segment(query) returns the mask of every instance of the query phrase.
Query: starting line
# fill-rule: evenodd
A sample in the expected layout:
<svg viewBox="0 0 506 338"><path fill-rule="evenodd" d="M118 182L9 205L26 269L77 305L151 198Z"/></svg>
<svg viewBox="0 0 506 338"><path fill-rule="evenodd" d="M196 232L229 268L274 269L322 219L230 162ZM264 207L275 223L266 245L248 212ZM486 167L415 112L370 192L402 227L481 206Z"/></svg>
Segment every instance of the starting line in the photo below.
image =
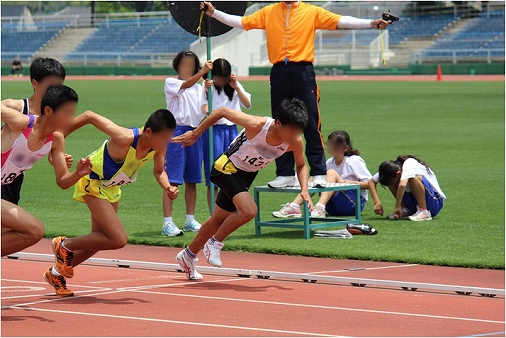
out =
<svg viewBox="0 0 506 338"><path fill-rule="evenodd" d="M248 278L254 276L260 279L268 279L272 277L287 280L296 280L314 283L318 281L335 284L349 284L359 287L364 287L370 285L388 287L398 287L404 290L415 291L419 289L435 291L445 291L454 292L460 295L470 295L474 293L484 297L494 297L497 295L505 296L505 289L499 289L453 285L413 282L360 278L329 276L271 271L261 270L252 270L199 266L198 271L216 275L236 275L240 277ZM161 263L140 261L97 258L90 258L83 264L92 265L126 268L152 269L157 270L175 270L181 272L181 267L177 264ZM54 262L54 255L33 253L18 252L7 257L11 259L20 259L49 262Z"/></svg>

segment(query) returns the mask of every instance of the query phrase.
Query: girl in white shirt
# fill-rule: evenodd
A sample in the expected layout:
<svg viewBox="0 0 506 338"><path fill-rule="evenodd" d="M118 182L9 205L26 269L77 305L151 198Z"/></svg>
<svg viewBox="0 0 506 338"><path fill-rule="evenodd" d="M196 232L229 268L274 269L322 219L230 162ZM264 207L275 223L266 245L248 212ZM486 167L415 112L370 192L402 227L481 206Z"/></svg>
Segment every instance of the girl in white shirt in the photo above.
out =
<svg viewBox="0 0 506 338"><path fill-rule="evenodd" d="M206 80L204 84L206 92L209 87L213 86L212 95L212 110L224 107L239 111L243 108L251 109L251 97L250 93L246 92L243 87L236 78L235 74L232 74L230 62L220 57L213 62L212 75L212 80ZM211 203L210 198L210 174L211 164L223 153L227 150L229 146L238 134L237 126L232 122L222 117L213 127L213 148L214 160L210 161L209 152L209 133L206 129L202 136L203 144L203 153L204 171L206 180L208 204L210 209ZM208 114L208 108L207 103L202 107L206 114ZM215 196L217 196L218 190L218 186L214 184Z"/></svg>
<svg viewBox="0 0 506 338"><path fill-rule="evenodd" d="M328 183L348 183L359 184L361 188L361 209L362 211L368 198L367 188L369 187L368 182L372 176L368 169L364 160L359 156L360 152L356 149L353 149L349 134L345 131L333 131L328 137L327 148L332 157L326 161L327 173L326 179ZM347 191L329 192L321 193L319 200L311 212L311 217L323 218L327 213L332 216L350 216L355 215L356 197L355 190L345 190ZM293 202L287 204L279 211L273 212L273 216L281 218L294 217L301 217L301 212L300 207L303 201L299 195Z"/></svg>
<svg viewBox="0 0 506 338"><path fill-rule="evenodd" d="M201 110L201 106L205 101L205 90L196 82L212 68L212 61L207 61L201 69L198 56L190 51L182 51L173 59L173 66L178 75L177 78L170 77L165 80L165 93L168 110L175 116L177 126L174 135L174 137L195 129L205 116ZM202 164L202 140L198 139L192 147L181 148L180 144L170 143L167 148L165 162L165 170L169 176L171 185L177 186L185 183L186 221L184 227L185 231L197 232L200 228L200 223L194 218L197 193L196 184L202 182L201 170ZM163 194L164 224L162 228L162 234L168 236L179 236L183 234L173 221L173 201Z"/></svg>
<svg viewBox="0 0 506 338"><path fill-rule="evenodd" d="M396 219L403 219L408 218L413 221L421 221L430 220L439 213L443 206L446 197L439 185L438 181L435 174L432 170L425 162L413 155L399 155L395 161L385 161L380 164L378 172L374 175L369 184L371 192L375 205L374 210L376 214L383 215L383 209L376 190L376 184L379 183L384 186L388 186L396 200L393 213L391 218Z"/></svg>

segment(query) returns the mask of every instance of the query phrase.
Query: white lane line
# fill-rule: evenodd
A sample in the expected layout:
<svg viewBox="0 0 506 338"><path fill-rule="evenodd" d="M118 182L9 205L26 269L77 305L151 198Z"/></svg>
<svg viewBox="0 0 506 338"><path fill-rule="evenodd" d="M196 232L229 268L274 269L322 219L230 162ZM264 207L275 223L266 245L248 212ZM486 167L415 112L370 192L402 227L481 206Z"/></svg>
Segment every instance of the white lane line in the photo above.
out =
<svg viewBox="0 0 506 338"><path fill-rule="evenodd" d="M275 305L310 308L334 310L357 312L372 313L390 315L394 315L414 317L418 317L438 319L443 319L465 321L491 323L500 324L504 324L506 321L499 321L475 318L457 317L414 313L378 310L374 310L364 309L317 305L296 303L291 303L268 301L263 300L241 299L209 296L193 295L173 293L168 293L152 291L138 290L129 290L133 292L152 294L172 296L216 300L229 301Z"/></svg>
<svg viewBox="0 0 506 338"><path fill-rule="evenodd" d="M48 283L47 282L37 281L20 280L10 279L6 279L2 278L1 281L12 282L26 283L35 284L41 284L48 285ZM99 287L95 286L83 285L72 285L72 287L85 288L87 288L97 290L111 290L111 288Z"/></svg>
<svg viewBox="0 0 506 338"><path fill-rule="evenodd" d="M53 292L47 293L38 294L26 295L14 296L6 297L2 297L1 300L17 299L22 298L26 298L45 297L50 297L52 296L60 298L60 297L56 295L54 291ZM79 294L97 292L101 290L82 290L78 291ZM112 290L110 289L105 288L101 291L106 291Z"/></svg>
<svg viewBox="0 0 506 338"><path fill-rule="evenodd" d="M36 311L56 313L62 314L79 315L97 317L119 319L123 319L140 321L155 322L177 324L194 326L213 327L223 329L232 329L250 331L255 331L277 333L294 335L328 337L336 337L335 335L304 332L274 329L268 328L252 327L218 324L197 322L181 321L161 319L141 317L126 316L122 315L103 314L83 312L61 310L45 309L29 307L20 307L14 306L8 308L32 311Z"/></svg>
<svg viewBox="0 0 506 338"><path fill-rule="evenodd" d="M408 267L417 266L420 264L407 264L403 265L393 265L377 267L367 268L355 268L336 270L321 271L313 272L309 272L304 274L315 274L334 273L349 272L356 271L360 271L377 270L386 269L401 268Z"/></svg>

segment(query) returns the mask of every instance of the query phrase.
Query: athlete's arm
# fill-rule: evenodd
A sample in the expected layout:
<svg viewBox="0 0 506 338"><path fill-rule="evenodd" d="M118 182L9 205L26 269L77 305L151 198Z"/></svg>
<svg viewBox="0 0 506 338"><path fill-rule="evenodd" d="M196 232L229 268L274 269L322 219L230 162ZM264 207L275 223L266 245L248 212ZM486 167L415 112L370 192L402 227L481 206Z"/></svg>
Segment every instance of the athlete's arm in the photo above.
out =
<svg viewBox="0 0 506 338"><path fill-rule="evenodd" d="M77 165L76 171L70 173L68 170L64 152L65 148L63 135L56 131L53 135L52 147L50 153L51 159L51 164L53 165L55 173L57 185L62 189L67 189L74 185L81 177L90 173L92 168L91 160L88 158L81 158Z"/></svg>
<svg viewBox="0 0 506 338"><path fill-rule="evenodd" d="M305 162L304 149L304 144L301 136L297 141L291 144L287 150L287 152L292 151L295 161L297 174L301 189L301 196L308 204L310 210L314 209L313 208L313 204L310 196L308 190L309 172Z"/></svg>
<svg viewBox="0 0 506 338"><path fill-rule="evenodd" d="M94 126L101 131L106 134L117 143L121 145L130 144L132 141L132 131L129 129L121 127L116 124L110 120L94 112L90 111L86 111L74 119L73 124L69 131L67 131L66 136L85 125L90 124Z"/></svg>
<svg viewBox="0 0 506 338"><path fill-rule="evenodd" d="M22 114L20 114L20 111L14 109L7 106L2 100L1 107L1 121L7 125L10 130L15 131L21 131L25 129L29 122L29 116Z"/></svg>
<svg viewBox="0 0 506 338"><path fill-rule="evenodd" d="M153 174L158 183L164 190L169 198L173 200L177 198L179 192L177 187L170 184L168 177L164 169L165 150L162 152L155 152L154 158L154 165Z"/></svg>
<svg viewBox="0 0 506 338"><path fill-rule="evenodd" d="M266 121L266 117L261 117L250 115L226 107L222 107L213 111L212 114L208 115L195 130L186 132L185 134L178 136L172 139L172 142L176 143L180 143L184 146L191 146L203 132L211 127L221 118L225 118L236 124L244 127L247 135L256 135L262 128Z"/></svg>
<svg viewBox="0 0 506 338"><path fill-rule="evenodd" d="M379 198L376 187L377 187L377 181L376 183L372 177L368 182L369 186L369 190L374 203L374 210L375 214L377 214L383 216L384 212L383 207Z"/></svg>
<svg viewBox="0 0 506 338"><path fill-rule="evenodd" d="M1 101L2 104L10 108L17 110L18 112L22 112L23 108L23 100L7 99Z"/></svg>

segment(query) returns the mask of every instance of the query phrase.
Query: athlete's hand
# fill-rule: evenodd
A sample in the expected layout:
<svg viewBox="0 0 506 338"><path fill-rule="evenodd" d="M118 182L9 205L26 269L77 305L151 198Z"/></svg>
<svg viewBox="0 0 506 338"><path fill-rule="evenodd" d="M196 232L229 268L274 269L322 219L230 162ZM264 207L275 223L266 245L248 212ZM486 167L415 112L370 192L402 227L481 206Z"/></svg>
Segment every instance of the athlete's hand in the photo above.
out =
<svg viewBox="0 0 506 338"><path fill-rule="evenodd" d="M64 154L64 158L66 162L67 168L70 169L72 167L73 163L74 159L73 161L73 156L69 154Z"/></svg>
<svg viewBox="0 0 506 338"><path fill-rule="evenodd" d="M384 30L388 26L388 22L382 19L377 19L372 22L372 28L375 29Z"/></svg>
<svg viewBox="0 0 506 338"><path fill-rule="evenodd" d="M187 147L193 145L196 141L198 137L195 132L194 130L190 131L187 131L187 132L183 134L173 138L172 141L174 143L180 143L183 147Z"/></svg>
<svg viewBox="0 0 506 338"><path fill-rule="evenodd" d="M179 193L177 186L171 186L170 184L168 188L167 186L166 192L169 199L173 200L177 198Z"/></svg>
<svg viewBox="0 0 506 338"><path fill-rule="evenodd" d="M384 214L384 212L383 207L381 203L376 203L374 206L374 210L375 214L383 216Z"/></svg>
<svg viewBox="0 0 506 338"><path fill-rule="evenodd" d="M309 193L306 189L305 191L301 191L300 195L303 199L305 201L308 203L309 210L312 211L314 208L314 206Z"/></svg>
<svg viewBox="0 0 506 338"><path fill-rule="evenodd" d="M237 84L237 80L236 75L232 73L230 76L229 85L235 90L237 90L238 85Z"/></svg>
<svg viewBox="0 0 506 338"><path fill-rule="evenodd" d="M91 160L88 156L87 158L81 158L77 164L76 172L77 172L80 177L84 176L92 172L92 165Z"/></svg>
<svg viewBox="0 0 506 338"><path fill-rule="evenodd" d="M206 61L202 69L202 71L205 73L203 74L210 72L208 71L212 70L213 66L213 62L211 60L207 60L209 61Z"/></svg>
<svg viewBox="0 0 506 338"><path fill-rule="evenodd" d="M215 10L215 9L211 2L207 2L203 1L205 2L201 2L200 7L201 10L204 10L204 7L207 6L207 12L206 10L205 14L211 17Z"/></svg>

